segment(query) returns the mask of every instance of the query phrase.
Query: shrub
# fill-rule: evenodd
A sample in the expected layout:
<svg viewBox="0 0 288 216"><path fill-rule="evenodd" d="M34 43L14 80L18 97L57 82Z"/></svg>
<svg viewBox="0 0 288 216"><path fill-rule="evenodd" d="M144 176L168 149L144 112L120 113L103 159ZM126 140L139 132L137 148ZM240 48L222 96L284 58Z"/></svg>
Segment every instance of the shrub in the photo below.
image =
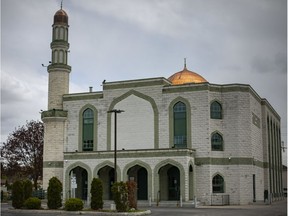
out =
<svg viewBox="0 0 288 216"><path fill-rule="evenodd" d="M23 183L23 195L24 201L31 197L32 197L32 193L33 185L31 181L27 179L28 180L24 180Z"/></svg>
<svg viewBox="0 0 288 216"><path fill-rule="evenodd" d="M52 177L49 181L49 183L47 191L47 198L48 200L47 204L49 209L57 209L61 207L62 205L61 193L62 191L62 184L58 178L56 177Z"/></svg>
<svg viewBox="0 0 288 216"><path fill-rule="evenodd" d="M39 198L33 197L31 197L27 199L24 203L24 207L28 209L40 209L41 207L41 200Z"/></svg>
<svg viewBox="0 0 288 216"><path fill-rule="evenodd" d="M22 208L24 203L23 189L23 185L22 181L18 181L20 180L16 181L15 181L12 186L12 206L17 209Z"/></svg>
<svg viewBox="0 0 288 216"><path fill-rule="evenodd" d="M91 208L95 210L102 209L103 207L103 187L102 182L101 180L97 178L93 178L91 185L91 191L90 189L91 197Z"/></svg>
<svg viewBox="0 0 288 216"><path fill-rule="evenodd" d="M128 199L128 188L126 183L122 182L115 182L112 187L112 190L114 201L116 205L116 210L119 212L125 212L127 211L129 206Z"/></svg>
<svg viewBox="0 0 288 216"><path fill-rule="evenodd" d="M65 206L65 210L68 211L79 211L83 209L83 205L84 205L82 200L78 198L71 198L67 200L66 199Z"/></svg>
<svg viewBox="0 0 288 216"><path fill-rule="evenodd" d="M137 183L134 181L128 181L127 180L126 185L127 183L128 193L129 209L137 209Z"/></svg>

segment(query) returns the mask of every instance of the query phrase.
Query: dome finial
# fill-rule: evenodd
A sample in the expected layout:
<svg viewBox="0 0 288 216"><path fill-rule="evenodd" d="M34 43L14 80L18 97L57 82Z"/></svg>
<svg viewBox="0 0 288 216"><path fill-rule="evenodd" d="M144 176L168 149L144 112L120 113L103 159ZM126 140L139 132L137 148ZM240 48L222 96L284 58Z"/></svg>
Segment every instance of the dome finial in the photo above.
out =
<svg viewBox="0 0 288 216"><path fill-rule="evenodd" d="M62 11L63 0L61 0L61 9Z"/></svg>
<svg viewBox="0 0 288 216"><path fill-rule="evenodd" d="M184 58L184 69L188 69L186 67L186 58Z"/></svg>

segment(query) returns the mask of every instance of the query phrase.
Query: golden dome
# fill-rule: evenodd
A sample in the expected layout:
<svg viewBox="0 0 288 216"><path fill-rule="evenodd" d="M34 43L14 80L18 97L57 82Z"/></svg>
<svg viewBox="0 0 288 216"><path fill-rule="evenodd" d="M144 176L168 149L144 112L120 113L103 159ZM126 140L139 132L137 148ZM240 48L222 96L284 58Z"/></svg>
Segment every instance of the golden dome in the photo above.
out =
<svg viewBox="0 0 288 216"><path fill-rule="evenodd" d="M61 9L56 12L54 16L54 24L68 24L68 16L66 12L61 8Z"/></svg>
<svg viewBox="0 0 288 216"><path fill-rule="evenodd" d="M183 70L176 73L169 77L168 80L171 81L172 85L178 85L190 83L200 83L209 82L200 75L194 72L188 70L185 65Z"/></svg>

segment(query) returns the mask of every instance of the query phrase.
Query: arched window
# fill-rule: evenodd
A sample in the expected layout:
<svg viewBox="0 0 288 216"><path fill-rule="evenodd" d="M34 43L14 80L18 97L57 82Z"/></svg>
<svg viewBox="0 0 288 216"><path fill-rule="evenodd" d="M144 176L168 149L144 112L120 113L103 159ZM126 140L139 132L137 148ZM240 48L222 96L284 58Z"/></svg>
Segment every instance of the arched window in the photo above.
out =
<svg viewBox="0 0 288 216"><path fill-rule="evenodd" d="M213 135L212 133L211 142L211 147L212 151L223 151L223 140L222 136L218 133L214 133Z"/></svg>
<svg viewBox="0 0 288 216"><path fill-rule="evenodd" d="M58 40L59 38L59 27L55 27L54 31L55 29L54 34L54 40Z"/></svg>
<svg viewBox="0 0 288 216"><path fill-rule="evenodd" d="M59 63L64 63L64 52L65 51L61 50L59 52Z"/></svg>
<svg viewBox="0 0 288 216"><path fill-rule="evenodd" d="M83 138L83 151L93 151L93 147L94 127L94 114L92 110L88 108L83 112L83 134L82 132Z"/></svg>
<svg viewBox="0 0 288 216"><path fill-rule="evenodd" d="M174 124L174 147L177 148L186 148L187 146L187 129L186 106L183 102L179 102L175 104L173 108Z"/></svg>
<svg viewBox="0 0 288 216"><path fill-rule="evenodd" d="M212 182L212 187L213 193L224 193L224 181L223 177L218 174L217 175L213 177Z"/></svg>
<svg viewBox="0 0 288 216"><path fill-rule="evenodd" d="M53 63L58 63L58 50L56 50L53 52L54 56L53 55L54 62L52 59Z"/></svg>
<svg viewBox="0 0 288 216"><path fill-rule="evenodd" d="M222 119L222 107L220 103L216 101L215 101L211 104L210 109L210 115L211 119Z"/></svg>
<svg viewBox="0 0 288 216"><path fill-rule="evenodd" d="M65 31L63 27L61 27L60 30L59 34L59 38L60 40L64 40L64 31Z"/></svg>

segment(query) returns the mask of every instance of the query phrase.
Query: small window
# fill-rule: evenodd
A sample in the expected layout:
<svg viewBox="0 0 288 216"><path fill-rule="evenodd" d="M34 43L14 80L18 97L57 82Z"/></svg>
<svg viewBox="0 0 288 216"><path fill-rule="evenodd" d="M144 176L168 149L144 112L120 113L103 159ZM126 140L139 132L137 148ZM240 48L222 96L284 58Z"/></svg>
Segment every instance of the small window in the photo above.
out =
<svg viewBox="0 0 288 216"><path fill-rule="evenodd" d="M215 101L211 104L210 111L210 115L211 119L222 119L222 109L221 104Z"/></svg>
<svg viewBox="0 0 288 216"><path fill-rule="evenodd" d="M88 108L83 113L83 151L93 151L93 147L94 127L94 114L92 110Z"/></svg>
<svg viewBox="0 0 288 216"><path fill-rule="evenodd" d="M211 145L212 151L223 151L223 140L222 136L218 133L214 133L211 138Z"/></svg>
<svg viewBox="0 0 288 216"><path fill-rule="evenodd" d="M224 193L224 181L223 177L218 174L217 175L213 177L212 183L213 193Z"/></svg>

